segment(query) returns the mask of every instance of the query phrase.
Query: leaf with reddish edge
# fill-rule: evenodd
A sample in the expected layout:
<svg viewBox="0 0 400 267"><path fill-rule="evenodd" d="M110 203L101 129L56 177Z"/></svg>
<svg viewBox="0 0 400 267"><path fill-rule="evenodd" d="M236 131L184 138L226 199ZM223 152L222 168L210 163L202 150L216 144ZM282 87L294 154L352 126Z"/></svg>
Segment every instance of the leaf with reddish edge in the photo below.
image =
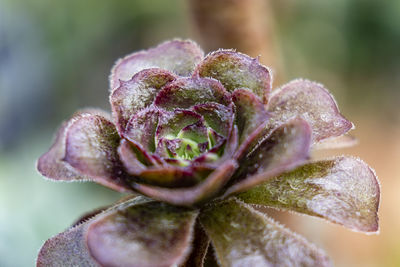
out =
<svg viewBox="0 0 400 267"><path fill-rule="evenodd" d="M40 157L37 163L37 170L43 175L48 178L59 181L93 181L121 192L131 191L131 188L127 186L125 182L121 179L113 177L98 176L90 175L75 168L67 161L64 160L66 156L67 136L71 129L74 131L80 130L76 128L76 123L82 124L81 120L85 121L89 118L95 118L99 121L106 122L105 124L109 126L110 133L113 135L114 128L111 122L107 121L108 114L100 110L92 109L86 109L74 114L71 119L63 123L63 124L58 131L54 143L48 152L47 152ZM117 139L117 135L112 137L116 140Z"/></svg>
<svg viewBox="0 0 400 267"><path fill-rule="evenodd" d="M123 208L119 208L102 216L97 217L92 220L88 228L86 236L87 245L91 256L102 266L129 266L134 267L167 266L178 265L183 263L190 251L190 247L193 235L193 230L198 212L196 211L173 206L158 202L148 202L143 204L131 205L127 205Z"/></svg>
<svg viewBox="0 0 400 267"><path fill-rule="evenodd" d="M176 137L182 129L187 126L198 122L204 119L198 114L192 111L188 110L176 109L177 110L163 114L164 116L160 120L156 132L156 143L158 144L159 140L164 137L171 139L171 137Z"/></svg>
<svg viewBox="0 0 400 267"><path fill-rule="evenodd" d="M125 168L128 173L135 176L139 175L142 171L146 169L148 165L152 165L150 159L146 157L146 154L141 154L140 161L137 155L141 153L139 152L135 153L134 148L130 142L124 139L123 139L118 149L119 157Z"/></svg>
<svg viewBox="0 0 400 267"><path fill-rule="evenodd" d="M111 122L100 116L96 115L86 115L81 117L73 122L68 128L65 138L65 155L62 160L66 162L81 173L89 177L94 181L116 190L121 190L122 188L131 189L126 183L128 176L125 172L122 163L120 162L117 150L120 142L120 138L114 126Z"/></svg>
<svg viewBox="0 0 400 267"><path fill-rule="evenodd" d="M123 133L123 137L129 140L138 144L148 152L154 152L156 148L155 139L156 131L160 118L161 120L164 112L154 107L147 107L136 114L132 116L128 123L124 132Z"/></svg>
<svg viewBox="0 0 400 267"><path fill-rule="evenodd" d="M295 116L300 116L304 119L311 125L313 132L313 144L325 139L340 136L346 133L353 128L353 124L341 115L339 111L336 103L332 95L320 84L306 80L301 79L297 79L292 81L273 92L268 104L267 108L272 114L270 122L270 128L280 124Z"/></svg>
<svg viewBox="0 0 400 267"><path fill-rule="evenodd" d="M236 125L235 125L232 131L228 140L225 139L210 150L209 151L194 159L194 163L204 164L211 168L215 169L219 167L222 163L230 159L232 159L234 154L237 149L238 145L238 131Z"/></svg>
<svg viewBox="0 0 400 267"><path fill-rule="evenodd" d="M154 48L133 53L117 61L112 70L110 77L110 86L112 90L118 87L120 80L125 81L130 79L133 75L142 70L152 68L158 68L167 70L179 76L189 76L193 71L196 65L202 60L204 53L198 45L191 41L187 40L171 40L163 43Z"/></svg>
<svg viewBox="0 0 400 267"><path fill-rule="evenodd" d="M206 103L193 106L192 109L194 111L202 116L203 116L206 125L225 137L229 136L229 134L232 128L234 118L233 105L225 106L221 104L215 103Z"/></svg>
<svg viewBox="0 0 400 267"><path fill-rule="evenodd" d="M185 168L178 166L171 166L166 165L161 167L151 167L144 170L140 173L140 178L147 183L152 185L156 185L166 187L185 187L192 186L200 182L204 177L201 176L201 173L198 173L194 170L190 168Z"/></svg>
<svg viewBox="0 0 400 267"><path fill-rule="evenodd" d="M230 95L219 81L207 78L200 78L180 78L168 84L160 91L155 99L154 104L159 107L169 110L173 110L177 108L186 109L196 105L212 102L221 104L227 106L231 103Z"/></svg>
<svg viewBox="0 0 400 267"><path fill-rule="evenodd" d="M207 177L204 181L193 187L187 188L172 189L146 185L137 183L131 185L139 192L154 199L166 202L173 205L184 206L200 205L210 198L215 196L220 190L229 180L237 167L237 162L230 160L224 163Z"/></svg>
<svg viewBox="0 0 400 267"><path fill-rule="evenodd" d="M265 124L269 117L263 103L253 93L248 90L244 89L236 89L232 94L232 101L234 102L236 109L236 125L238 126L239 134L239 144L243 143L260 125Z"/></svg>
<svg viewBox="0 0 400 267"><path fill-rule="evenodd" d="M219 262L223 266L331 266L331 262L325 253L303 238L280 225L248 205L233 198L217 203L206 208L199 217L200 221L209 237L214 248Z"/></svg>
<svg viewBox="0 0 400 267"><path fill-rule="evenodd" d="M198 143L203 143L208 141L208 133L207 128L204 123L204 120L200 120L183 128L181 130L178 134L179 138L183 138L190 139L197 142Z"/></svg>
<svg viewBox="0 0 400 267"><path fill-rule="evenodd" d="M278 127L260 144L256 150L242 160L239 171L235 175L234 185L227 190L225 196L246 190L275 176L283 172L288 171L304 163L309 157L311 138L311 129L308 123L304 120L300 118L296 118Z"/></svg>
<svg viewBox="0 0 400 267"><path fill-rule="evenodd" d="M236 196L248 204L258 204L276 208L290 210L326 219L332 222L340 224L355 231L368 232L374 232L378 231L378 218L377 214L379 203L380 190L378 181L373 170L361 160L353 158L340 156L333 159L314 162L304 165L292 171L273 178L264 183Z"/></svg>
<svg viewBox="0 0 400 267"><path fill-rule="evenodd" d="M125 128L129 120L139 111L146 107L150 106L160 89L165 85L175 79L174 75L167 71L159 69L146 69L136 74L129 81L121 82L121 85L110 94L110 101L114 120L120 133L124 133Z"/></svg>
<svg viewBox="0 0 400 267"><path fill-rule="evenodd" d="M221 82L228 91L232 92L239 88L246 88L251 91L261 99L266 104L271 90L272 77L268 68L260 64L258 60L232 50L220 50L207 55L205 58L196 68L193 76L208 77L214 78Z"/></svg>

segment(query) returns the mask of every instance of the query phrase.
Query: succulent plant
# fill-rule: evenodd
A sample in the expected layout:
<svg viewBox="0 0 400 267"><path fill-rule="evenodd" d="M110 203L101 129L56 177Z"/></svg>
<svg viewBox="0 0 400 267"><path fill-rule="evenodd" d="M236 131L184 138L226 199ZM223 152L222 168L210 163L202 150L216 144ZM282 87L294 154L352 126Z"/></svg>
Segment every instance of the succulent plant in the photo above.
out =
<svg viewBox="0 0 400 267"><path fill-rule="evenodd" d="M39 253L37 266L203 266L206 255L214 255L216 264L223 266L330 266L331 262L324 252L301 237L280 225L256 208L262 206L292 211L318 217L360 232L373 233L378 231L379 184L373 170L360 159L344 156L318 161L310 160L310 152L318 148L350 144L352 139L346 134L354 125L341 115L333 97L321 84L301 79L292 81L271 93L272 76L270 70L251 57L231 50L218 50L205 56L199 46L191 41L172 40L148 50L137 52L117 61L110 76L110 89L111 115L104 111L91 109L80 111L62 125L57 134L53 146L38 160L38 170L46 177L59 181L92 181L129 195L115 205L86 214L72 227L46 241Z"/></svg>

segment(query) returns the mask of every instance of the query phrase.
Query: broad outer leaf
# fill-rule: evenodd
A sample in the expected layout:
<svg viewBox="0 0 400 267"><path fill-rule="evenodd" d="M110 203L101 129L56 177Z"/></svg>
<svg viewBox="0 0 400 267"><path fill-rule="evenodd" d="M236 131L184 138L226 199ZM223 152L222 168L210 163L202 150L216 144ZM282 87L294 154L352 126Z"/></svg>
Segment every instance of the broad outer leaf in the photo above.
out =
<svg viewBox="0 0 400 267"><path fill-rule="evenodd" d="M72 123L68 128L66 135L65 146L65 155L63 160L82 173L99 183L114 189L120 190L122 186L129 189L125 182L126 174L120 161L117 150L119 145L120 138L116 130L114 125L103 117L96 115L83 116Z"/></svg>
<svg viewBox="0 0 400 267"><path fill-rule="evenodd" d="M88 223L83 223L53 237L45 242L38 255L36 266L39 267L47 267L51 266L58 267L66 266L89 267L101 267L90 255L87 249L85 239L85 234L88 227Z"/></svg>
<svg viewBox="0 0 400 267"><path fill-rule="evenodd" d="M105 215L93 219L87 231L87 243L89 251L93 258L103 266L126 266L139 267L168 266L177 265L183 263L190 250L194 226L197 215L197 211L190 210L172 206L158 202L150 202L141 204L129 206L116 210Z"/></svg>
<svg viewBox="0 0 400 267"><path fill-rule="evenodd" d="M272 80L270 72L267 68L259 63L258 59L254 59L246 55L230 50L219 50L208 55L196 68L194 76L207 77L215 78L221 82L228 91L232 92L236 89L241 88L247 88L260 98L265 103L267 102L271 88L271 84Z"/></svg>
<svg viewBox="0 0 400 267"><path fill-rule="evenodd" d="M71 129L76 128L76 123L83 119L86 120L89 118L97 118L98 121L107 121L109 115L100 110L90 109L86 109L74 114L71 119L63 123L57 133L54 143L48 152L47 152L40 157L37 163L37 168L40 173L48 178L59 181L74 181L78 180L85 181L92 180L118 191L130 191L122 181L116 179L111 181L108 177L98 177L88 176L87 173L81 172L71 166L68 162L64 160L66 155L66 142L67 134ZM105 124L110 125L110 131L113 132L110 121ZM87 128L86 124L83 128Z"/></svg>
<svg viewBox="0 0 400 267"><path fill-rule="evenodd" d="M133 78L126 82L122 82L118 88L111 93L110 98L113 113L113 117L120 133L123 133L128 122L132 116L142 109L150 105L161 88L168 83L174 80L175 78L170 72L159 69L146 69L133 76Z"/></svg>
<svg viewBox="0 0 400 267"><path fill-rule="evenodd" d="M204 210L200 216L200 221L209 237L214 248L221 266L320 266L330 266L331 264L325 253L314 246L303 238L283 227L261 213L253 209L247 204L240 202L235 199L229 199L229 200L215 204Z"/></svg>
<svg viewBox="0 0 400 267"><path fill-rule="evenodd" d="M253 93L248 90L242 89L236 89L232 94L232 100L236 107L236 124L238 125L239 135L239 144L243 143L248 137L252 133L262 124L263 124L269 119L266 111L263 104Z"/></svg>
<svg viewBox="0 0 400 267"><path fill-rule="evenodd" d="M157 106L169 110L173 110L177 108L189 108L196 105L212 102L222 104L228 106L231 102L229 93L228 93L220 82L213 79L196 77L192 78L181 78L174 81L164 87L158 94L153 103Z"/></svg>
<svg viewBox="0 0 400 267"><path fill-rule="evenodd" d="M267 108L272 114L271 121L271 125L278 125L295 116L300 116L304 119L311 125L313 132L313 142L315 143L327 138L340 136L352 129L353 124L341 115L339 111L336 103L332 95L320 84L306 80L298 79L290 82L274 92L269 100Z"/></svg>
<svg viewBox="0 0 400 267"><path fill-rule="evenodd" d="M92 220L90 215L88 220L80 219L81 223L75 225L71 228L51 238L44 243L39 252L37 260L37 267L60 266L70 266L83 267L100 266L90 255L86 242L86 234ZM125 201L110 208L103 213L101 211L91 212L97 218L110 213L116 208L124 209L127 206L148 202L149 199L142 197L136 197L136 198Z"/></svg>
<svg viewBox="0 0 400 267"><path fill-rule="evenodd" d="M241 161L241 167L236 176L239 181L226 191L226 195L245 190L265 181L281 173L293 169L308 160L311 140L311 130L309 124L302 119L296 118L287 123L282 125L274 130L268 137L264 139L257 149Z"/></svg>
<svg viewBox="0 0 400 267"><path fill-rule="evenodd" d="M153 186L138 183L132 185L137 191L154 199L166 202L174 205L185 206L191 206L196 204L200 204L213 197L214 197L229 180L237 167L237 162L230 160L224 163L207 177L204 181L195 186L187 188L178 188L172 189Z"/></svg>
<svg viewBox="0 0 400 267"><path fill-rule="evenodd" d="M325 160L307 164L287 173L281 175L238 195L237 197L249 204L259 204L282 209L286 209L311 215L320 217L357 231L368 232L374 232L378 231L378 218L377 214L379 203L380 191L378 182L373 170L370 169L365 163L358 159L346 157L338 157L331 160Z"/></svg>
<svg viewBox="0 0 400 267"><path fill-rule="evenodd" d="M200 62L204 55L204 53L198 45L193 42L188 40L184 41L180 40L171 40L163 43L154 48L148 50L136 52L125 57L117 61L111 72L110 81L111 91L119 86L119 80L125 81L130 79L133 75L142 70L152 68L158 68L170 71L180 76L188 76L191 74L198 62Z"/></svg>

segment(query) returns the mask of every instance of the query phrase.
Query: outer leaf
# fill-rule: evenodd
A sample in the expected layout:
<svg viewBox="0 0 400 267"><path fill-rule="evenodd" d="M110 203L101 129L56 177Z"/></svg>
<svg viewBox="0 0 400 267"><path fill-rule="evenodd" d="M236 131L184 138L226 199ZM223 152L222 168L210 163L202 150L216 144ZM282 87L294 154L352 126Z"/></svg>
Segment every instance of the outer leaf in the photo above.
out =
<svg viewBox="0 0 400 267"><path fill-rule="evenodd" d="M236 162L229 160L223 164L201 183L193 187L188 188L172 189L146 185L137 183L133 185L134 188L145 195L157 200L163 201L174 205L185 206L191 206L196 204L200 204L209 199L215 196L231 177L237 167Z"/></svg>
<svg viewBox="0 0 400 267"><path fill-rule="evenodd" d="M68 162L71 166L90 177L97 178L95 181L111 187L120 184L125 184L125 174L117 152L120 139L114 125L103 117L96 115L89 115L82 117L71 124L66 135L66 147L64 161Z"/></svg>
<svg viewBox="0 0 400 267"><path fill-rule="evenodd" d="M234 199L230 199L216 204L203 211L200 217L200 221L210 238L221 266L331 266L330 262L327 256L321 251L301 237L293 233L276 223L271 219L247 205Z"/></svg>
<svg viewBox="0 0 400 267"><path fill-rule="evenodd" d="M89 216L89 221L80 219L81 223L51 238L44 243L39 252L37 260L37 267L60 266L86 266L100 266L91 256L88 250L85 237L91 222L94 221ZM143 197L138 197L116 205L117 206L112 207L103 213L100 212L92 213L97 218L109 213L118 207L122 209L126 206L148 202L149 200Z"/></svg>
<svg viewBox="0 0 400 267"><path fill-rule="evenodd" d="M176 108L189 108L195 105L211 102L219 103L227 106L231 103L230 96L221 83L213 79L195 77L197 78L180 78L164 87L158 94L154 102L156 106L169 110L172 110Z"/></svg>
<svg viewBox="0 0 400 267"><path fill-rule="evenodd" d="M306 120L311 125L313 132L313 142L315 143L327 138L340 136L352 129L353 124L340 114L336 103L332 95L320 84L306 80L298 79L290 82L274 92L268 104L268 110L273 113L271 123L273 125L278 125L295 116L300 116Z"/></svg>
<svg viewBox="0 0 400 267"><path fill-rule="evenodd" d="M236 124L238 125L239 135L240 137L239 142L240 144L247 139L249 135L255 131L259 126L263 124L268 120L268 116L263 104L254 94L247 90L243 89L236 89L232 94L232 99L236 107Z"/></svg>
<svg viewBox="0 0 400 267"><path fill-rule="evenodd" d="M236 89L241 88L247 88L259 97L265 103L267 102L271 88L272 79L269 70L258 62L258 59L254 59L246 55L230 50L219 50L208 55L197 67L194 75L197 75L201 77L210 77L219 80L225 87L228 91L232 92Z"/></svg>
<svg viewBox="0 0 400 267"><path fill-rule="evenodd" d="M133 53L117 61L111 72L110 81L110 85L112 90L119 86L119 80L127 81L136 73L144 69L155 68L159 68L167 70L181 76L189 76L198 62L202 59L204 54L198 45L193 42L188 40L184 41L180 40L172 40L161 44L154 48L147 50Z"/></svg>
<svg viewBox="0 0 400 267"><path fill-rule="evenodd" d="M119 169L120 165L114 164L115 156L114 151L108 150L114 147L118 142L119 138L112 123L103 116L104 112L95 110L87 110L77 113L67 122L62 125L58 132L54 143L50 150L40 157L37 164L37 168L42 175L55 180L69 181L82 180L91 180L111 188L118 191L132 191L125 183ZM85 137L89 138L88 134L93 135L90 137L93 146L80 156L78 150L82 148ZM76 134L73 139L78 141L78 143L67 141L72 131ZM101 169L94 170L97 160L103 164ZM87 168L83 165L92 160L92 168ZM84 157L81 163L78 157ZM105 165L110 168L105 170ZM93 153L91 158L88 154ZM66 155L69 150L69 156ZM79 166L81 168L73 168Z"/></svg>
<svg viewBox="0 0 400 267"><path fill-rule="evenodd" d="M133 78L125 82L121 82L120 86L110 94L110 100L112 108L114 120L117 125L119 132L123 133L128 122L132 116L142 109L150 105L153 101L159 90L165 85L176 78L169 72L159 69L148 69L140 72L133 76Z"/></svg>
<svg viewBox="0 0 400 267"><path fill-rule="evenodd" d="M127 206L92 220L87 231L87 243L89 251L93 258L103 266L137 266L144 267L177 265L183 263L190 249L190 245L192 238L194 224L197 216L197 211L189 210L176 207L157 202L149 202L141 204Z"/></svg>
<svg viewBox="0 0 400 267"><path fill-rule="evenodd" d="M339 224L357 231L370 232L374 232L378 230L378 218L377 214L379 203L379 199L380 191L378 182L374 173L365 163L358 159L343 157L334 158L336 159L320 161L304 165L291 172L283 174L245 192L238 195L239 198L247 203L265 205L281 209L286 209L311 215L320 217Z"/></svg>
<svg viewBox="0 0 400 267"><path fill-rule="evenodd" d="M311 129L307 122L299 118L282 125L276 129L247 157L242 160L240 169L236 175L238 182L226 191L226 195L241 191L248 189L281 173L292 169L304 163L308 158L311 139Z"/></svg>
<svg viewBox="0 0 400 267"><path fill-rule="evenodd" d="M85 242L85 234L89 224L81 224L55 236L45 242L40 251L37 260L37 267L60 266L77 266L98 267L100 266L90 255Z"/></svg>

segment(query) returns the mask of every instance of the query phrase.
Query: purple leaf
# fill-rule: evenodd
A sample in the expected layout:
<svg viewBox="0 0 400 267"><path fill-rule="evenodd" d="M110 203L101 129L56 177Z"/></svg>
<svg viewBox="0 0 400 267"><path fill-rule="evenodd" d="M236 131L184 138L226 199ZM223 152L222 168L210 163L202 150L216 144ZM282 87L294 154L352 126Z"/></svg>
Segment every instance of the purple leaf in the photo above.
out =
<svg viewBox="0 0 400 267"><path fill-rule="evenodd" d="M226 106L220 104L214 103L204 103L206 104L195 105L192 109L203 117L207 126L210 127L215 131L225 137L228 137L233 125L234 114L232 105Z"/></svg>
<svg viewBox="0 0 400 267"><path fill-rule="evenodd" d="M311 129L307 122L300 118L296 118L287 123L282 125L277 128L267 137L263 140L256 150L241 161L241 167L236 175L237 179L237 183L227 190L226 195L246 190L283 172L288 171L298 166L308 160L311 140Z"/></svg>
<svg viewBox="0 0 400 267"><path fill-rule="evenodd" d="M150 156L146 153L139 150L127 140L123 139L118 149L118 151L120 159L124 166L126 170L129 174L137 176L138 175L144 170L147 168L147 165L152 165L151 156Z"/></svg>
<svg viewBox="0 0 400 267"><path fill-rule="evenodd" d="M193 187L172 189L146 185L137 183L132 186L139 192L154 199L166 202L174 205L185 206L191 206L195 204L199 204L215 196L228 181L238 166L235 161L230 160L224 163L207 177L204 181Z"/></svg>
<svg viewBox="0 0 400 267"><path fill-rule="evenodd" d="M164 115L160 120L156 132L156 142L164 137L176 137L183 128L187 126L198 122L204 119L198 114L192 111L177 109L172 112L167 112L169 113ZM172 138L167 138L170 139Z"/></svg>
<svg viewBox="0 0 400 267"><path fill-rule="evenodd" d="M209 237L214 248L219 262L223 266L331 266L329 259L322 250L318 249L299 235L295 234L252 208L251 206L233 199L211 205L200 214L200 221Z"/></svg>
<svg viewBox="0 0 400 267"><path fill-rule="evenodd" d="M238 125L239 135L239 144L243 143L259 126L266 123L269 118L263 104L254 94L247 90L243 89L236 89L232 94L232 100L236 107L236 124Z"/></svg>
<svg viewBox="0 0 400 267"><path fill-rule="evenodd" d="M158 94L154 102L156 106L169 110L173 110L177 108L183 109L192 107L192 106L210 102L218 103L227 106L231 103L230 94L225 89L219 81L207 78L180 78L164 87Z"/></svg>
<svg viewBox="0 0 400 267"><path fill-rule="evenodd" d="M230 50L220 50L207 55L206 57L196 68L194 76L209 77L216 79L221 82L228 91L232 92L239 88L247 88L260 98L265 103L267 102L271 88L272 78L269 70L264 66L259 63L258 59L254 59L246 55Z"/></svg>
<svg viewBox="0 0 400 267"><path fill-rule="evenodd" d="M154 152L156 147L155 140L156 130L163 111L153 107L149 107L140 111L136 114L132 116L128 123L124 132L123 137L130 141L138 144L148 152Z"/></svg>
<svg viewBox="0 0 400 267"><path fill-rule="evenodd" d="M137 114L137 112L150 105L161 88L168 83L174 80L175 78L172 74L164 70L158 69L147 69L138 73L131 79L125 82L121 82L121 85L112 92L110 98L113 113L113 117L120 133L123 133L128 122L133 115Z"/></svg>
<svg viewBox="0 0 400 267"><path fill-rule="evenodd" d="M167 166L147 168L140 173L140 178L147 183L152 185L156 185L166 187L185 187L192 186L200 182L204 178L201 174L190 168L185 168L177 166L171 166Z"/></svg>
<svg viewBox="0 0 400 267"><path fill-rule="evenodd" d="M338 157L334 159L319 161L304 165L290 172L281 175L238 195L239 198L247 203L264 205L281 209L285 209L320 217L354 230L365 232L374 232L378 231L378 218L377 214L379 203L380 191L378 182L374 172L362 160L346 157Z"/></svg>
<svg viewBox="0 0 400 267"><path fill-rule="evenodd" d="M123 178L125 174L123 173L116 154L116 149L119 142L119 137L113 124L104 117L102 112L94 110L88 110L76 114L67 122L62 125L58 132L54 143L50 150L41 156L38 161L37 166L40 173L47 177L55 180L70 181L78 180L93 181L122 192L131 190L126 184Z"/></svg>
<svg viewBox="0 0 400 267"><path fill-rule="evenodd" d="M298 79L290 82L278 90L274 91L268 103L267 109L272 113L271 121L270 125L279 125L284 122L293 117L300 116L304 119L311 125L313 132L313 144L325 139L340 136L352 129L353 124L340 114L336 103L332 95L320 84L306 80Z"/></svg>
<svg viewBox="0 0 400 267"><path fill-rule="evenodd" d="M130 79L133 75L142 70L152 68L158 68L170 71L180 76L188 76L191 74L198 62L202 60L204 53L198 45L191 41L174 40L165 42L152 49L133 53L117 61L111 72L110 81L111 91L120 86L119 85L119 80L125 81Z"/></svg>
<svg viewBox="0 0 400 267"><path fill-rule="evenodd" d="M86 237L88 249L92 257L102 266L138 266L142 267L149 266L167 266L178 265L184 262L190 250L190 244L192 240L193 230L198 211L189 210L164 204L159 202L148 202L134 205L122 205L117 209L102 216L97 217L92 220L87 231Z"/></svg>

